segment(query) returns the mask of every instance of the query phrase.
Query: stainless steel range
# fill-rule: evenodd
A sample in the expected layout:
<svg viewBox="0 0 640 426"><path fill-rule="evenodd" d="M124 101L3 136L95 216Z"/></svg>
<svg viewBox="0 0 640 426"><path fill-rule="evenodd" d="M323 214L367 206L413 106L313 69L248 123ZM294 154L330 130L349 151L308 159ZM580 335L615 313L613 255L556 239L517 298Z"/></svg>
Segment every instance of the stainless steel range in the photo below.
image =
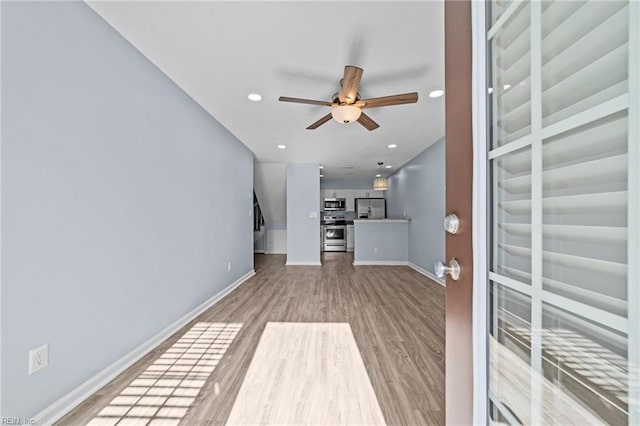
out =
<svg viewBox="0 0 640 426"><path fill-rule="evenodd" d="M347 247L347 241L346 233L347 231L345 217L344 215L327 215L323 217L322 225L323 251L346 251Z"/></svg>

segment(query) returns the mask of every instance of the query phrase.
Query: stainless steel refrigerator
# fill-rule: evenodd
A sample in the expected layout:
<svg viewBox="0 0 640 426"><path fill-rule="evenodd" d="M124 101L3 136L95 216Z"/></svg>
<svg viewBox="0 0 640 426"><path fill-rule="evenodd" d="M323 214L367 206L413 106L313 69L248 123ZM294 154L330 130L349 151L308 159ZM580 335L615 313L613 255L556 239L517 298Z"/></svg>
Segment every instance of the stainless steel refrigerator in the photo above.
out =
<svg viewBox="0 0 640 426"><path fill-rule="evenodd" d="M356 199L356 204L357 218L377 219L386 218L386 199L370 199Z"/></svg>

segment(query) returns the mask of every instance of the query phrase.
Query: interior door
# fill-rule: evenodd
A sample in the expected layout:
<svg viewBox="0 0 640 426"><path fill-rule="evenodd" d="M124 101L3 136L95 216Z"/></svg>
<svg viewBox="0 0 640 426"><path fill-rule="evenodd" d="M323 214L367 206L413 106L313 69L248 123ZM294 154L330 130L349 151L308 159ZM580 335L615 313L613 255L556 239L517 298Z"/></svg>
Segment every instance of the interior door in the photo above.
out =
<svg viewBox="0 0 640 426"><path fill-rule="evenodd" d="M472 88L471 84L472 58L471 1L447 0L445 4L445 108L446 154L446 214L456 214L460 220L460 229L456 234L446 233L446 256L445 263L449 264L455 258L463 270L457 281L448 274L446 282L446 423L452 425L473 425L472 310L473 271L472 250L472 187L473 156L471 105Z"/></svg>

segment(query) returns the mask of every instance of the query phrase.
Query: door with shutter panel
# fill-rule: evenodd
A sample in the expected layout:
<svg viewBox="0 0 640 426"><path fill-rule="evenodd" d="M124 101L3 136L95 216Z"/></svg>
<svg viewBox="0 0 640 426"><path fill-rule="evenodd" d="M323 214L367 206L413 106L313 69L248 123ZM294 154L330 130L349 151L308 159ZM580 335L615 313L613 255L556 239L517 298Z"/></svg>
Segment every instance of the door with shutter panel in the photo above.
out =
<svg viewBox="0 0 640 426"><path fill-rule="evenodd" d="M488 382L489 416L492 421L513 424L640 424L638 370L640 348L639 285L639 157L640 51L640 3L632 1L491 1L486 4L486 38L488 82L485 86L487 105L489 188L490 192L488 310Z"/></svg>

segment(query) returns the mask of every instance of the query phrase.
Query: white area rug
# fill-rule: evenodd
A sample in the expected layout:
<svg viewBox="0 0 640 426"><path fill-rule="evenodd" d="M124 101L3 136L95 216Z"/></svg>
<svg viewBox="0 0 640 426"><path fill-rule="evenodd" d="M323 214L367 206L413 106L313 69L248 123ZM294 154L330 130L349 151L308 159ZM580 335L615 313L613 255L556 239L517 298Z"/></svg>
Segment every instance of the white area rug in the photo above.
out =
<svg viewBox="0 0 640 426"><path fill-rule="evenodd" d="M266 326L227 422L228 425L383 425L385 422L350 327L348 323L279 323L269 322Z"/></svg>

